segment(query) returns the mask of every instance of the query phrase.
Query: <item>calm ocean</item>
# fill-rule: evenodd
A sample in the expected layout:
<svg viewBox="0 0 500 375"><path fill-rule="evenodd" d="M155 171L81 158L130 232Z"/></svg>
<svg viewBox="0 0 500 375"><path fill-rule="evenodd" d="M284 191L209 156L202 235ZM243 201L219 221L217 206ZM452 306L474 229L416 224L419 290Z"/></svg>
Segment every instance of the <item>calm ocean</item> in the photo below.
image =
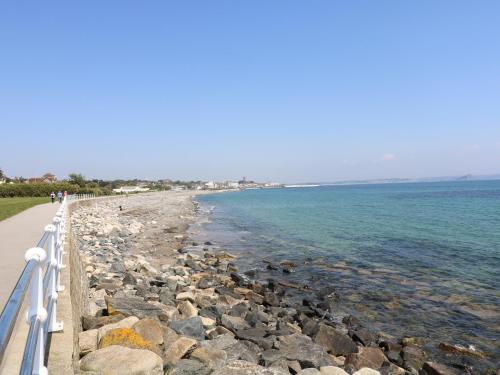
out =
<svg viewBox="0 0 500 375"><path fill-rule="evenodd" d="M427 347L438 355L437 344L442 341L474 347L489 354L489 365L494 367L500 356L500 181L459 181L449 182L337 186L254 190L197 197L206 215L192 230L196 238L210 241L240 256L237 263L241 270L261 269L261 277L278 277L313 287L335 285L341 297L342 309L359 317L375 330L397 337L423 337ZM279 271L266 270L263 260L280 261L286 259L299 263L296 273L286 275Z"/></svg>

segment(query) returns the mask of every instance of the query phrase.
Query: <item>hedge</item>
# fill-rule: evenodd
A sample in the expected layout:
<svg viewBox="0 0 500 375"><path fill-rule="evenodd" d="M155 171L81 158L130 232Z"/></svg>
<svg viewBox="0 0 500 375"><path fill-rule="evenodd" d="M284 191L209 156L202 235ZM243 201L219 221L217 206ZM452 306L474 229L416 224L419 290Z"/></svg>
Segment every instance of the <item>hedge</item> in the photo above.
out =
<svg viewBox="0 0 500 375"><path fill-rule="evenodd" d="M93 193L97 195L103 194L102 189L85 188L81 188L77 185L74 185L67 182L61 182L59 183L36 183L32 184L24 183L17 183L13 184L7 183L0 185L0 197L39 197L50 196L51 192L57 193L59 191L63 192L66 191L70 194L77 193Z"/></svg>

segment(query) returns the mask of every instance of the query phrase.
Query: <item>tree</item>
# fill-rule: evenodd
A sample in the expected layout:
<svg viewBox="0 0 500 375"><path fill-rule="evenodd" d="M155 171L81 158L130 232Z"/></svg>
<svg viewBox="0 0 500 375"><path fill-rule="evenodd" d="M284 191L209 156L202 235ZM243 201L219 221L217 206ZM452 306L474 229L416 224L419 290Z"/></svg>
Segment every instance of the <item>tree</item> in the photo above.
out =
<svg viewBox="0 0 500 375"><path fill-rule="evenodd" d="M2 169L0 167L0 180L2 180L6 177Z"/></svg>
<svg viewBox="0 0 500 375"><path fill-rule="evenodd" d="M70 175L69 173L69 181L71 184L75 184L79 186L80 187L85 187L86 183L84 176L83 176L80 174L75 173L71 173Z"/></svg>

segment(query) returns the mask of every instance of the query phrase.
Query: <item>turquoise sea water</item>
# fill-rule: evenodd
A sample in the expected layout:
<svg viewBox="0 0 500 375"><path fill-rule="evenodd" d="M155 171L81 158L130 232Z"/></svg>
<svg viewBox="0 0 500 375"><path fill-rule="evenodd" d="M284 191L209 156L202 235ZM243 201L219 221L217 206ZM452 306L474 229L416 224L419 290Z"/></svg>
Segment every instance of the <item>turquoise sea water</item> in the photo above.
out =
<svg viewBox="0 0 500 375"><path fill-rule="evenodd" d="M279 277L311 286L335 285L341 295L342 309L355 314L375 330L397 337L419 337L424 339L429 350L441 355L436 349L438 342L445 341L473 347L488 354L487 367L497 367L500 353L500 181L459 181L451 182L337 186L256 190L201 196L198 200L206 212L210 211L209 220L195 231L200 239L208 239L240 256L237 262L241 269L262 269L262 277ZM294 260L300 265L295 273L286 276L279 271L265 271L264 259L278 262L284 259Z"/></svg>

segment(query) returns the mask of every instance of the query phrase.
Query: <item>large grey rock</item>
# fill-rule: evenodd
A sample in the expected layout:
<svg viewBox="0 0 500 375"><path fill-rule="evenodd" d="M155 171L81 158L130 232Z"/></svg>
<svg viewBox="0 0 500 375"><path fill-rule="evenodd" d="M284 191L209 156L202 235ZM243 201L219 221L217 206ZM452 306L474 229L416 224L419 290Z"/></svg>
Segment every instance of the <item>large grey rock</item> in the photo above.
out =
<svg viewBox="0 0 500 375"><path fill-rule="evenodd" d="M121 313L124 315L131 316L135 316L139 318L152 317L159 317L165 314L165 309L160 305L149 303L138 297L134 298L123 298L105 297L109 315L110 314Z"/></svg>
<svg viewBox="0 0 500 375"><path fill-rule="evenodd" d="M350 337L338 331L334 328L324 324L320 324L317 332L314 337L314 341L318 344L322 346L326 350L336 356L349 354L358 352L358 347Z"/></svg>
<svg viewBox="0 0 500 375"><path fill-rule="evenodd" d="M207 375L211 373L212 369L207 367L202 363L196 360L186 359L182 359L177 362L175 366L168 374L171 375Z"/></svg>
<svg viewBox="0 0 500 375"><path fill-rule="evenodd" d="M109 375L163 375L163 363L161 358L156 354L148 350L136 349L131 349L123 346L113 345L90 353L80 360L80 367L81 371L94 372L98 374Z"/></svg>
<svg viewBox="0 0 500 375"><path fill-rule="evenodd" d="M313 367L327 366L333 364L331 359L322 346L315 343L307 336L298 333L290 335L278 337L278 340L275 344L282 353L286 359L292 361L297 360L304 368Z"/></svg>
<svg viewBox="0 0 500 375"><path fill-rule="evenodd" d="M172 329L181 335L194 338L198 340L205 340L205 330L203 326L202 321L200 317L193 317L188 319L172 321L169 326Z"/></svg>
<svg viewBox="0 0 500 375"><path fill-rule="evenodd" d="M175 364L198 343L197 341L191 338L185 337L180 337L175 341L166 349L165 354L165 359L167 363L176 365Z"/></svg>
<svg viewBox="0 0 500 375"><path fill-rule="evenodd" d="M234 332L238 331L239 330L245 330L250 328L250 327L249 323L242 318L240 317L232 316L225 314L224 313L221 317L221 324L225 327Z"/></svg>
<svg viewBox="0 0 500 375"><path fill-rule="evenodd" d="M266 368L253 363L238 360L230 363L219 369L214 371L211 375L289 375L289 373L282 370L278 368Z"/></svg>
<svg viewBox="0 0 500 375"><path fill-rule="evenodd" d="M194 350L191 354L190 358L195 359L203 363L207 366L211 368L217 368L222 366L225 362L227 358L227 353L223 350L217 349L209 347L201 347Z"/></svg>

